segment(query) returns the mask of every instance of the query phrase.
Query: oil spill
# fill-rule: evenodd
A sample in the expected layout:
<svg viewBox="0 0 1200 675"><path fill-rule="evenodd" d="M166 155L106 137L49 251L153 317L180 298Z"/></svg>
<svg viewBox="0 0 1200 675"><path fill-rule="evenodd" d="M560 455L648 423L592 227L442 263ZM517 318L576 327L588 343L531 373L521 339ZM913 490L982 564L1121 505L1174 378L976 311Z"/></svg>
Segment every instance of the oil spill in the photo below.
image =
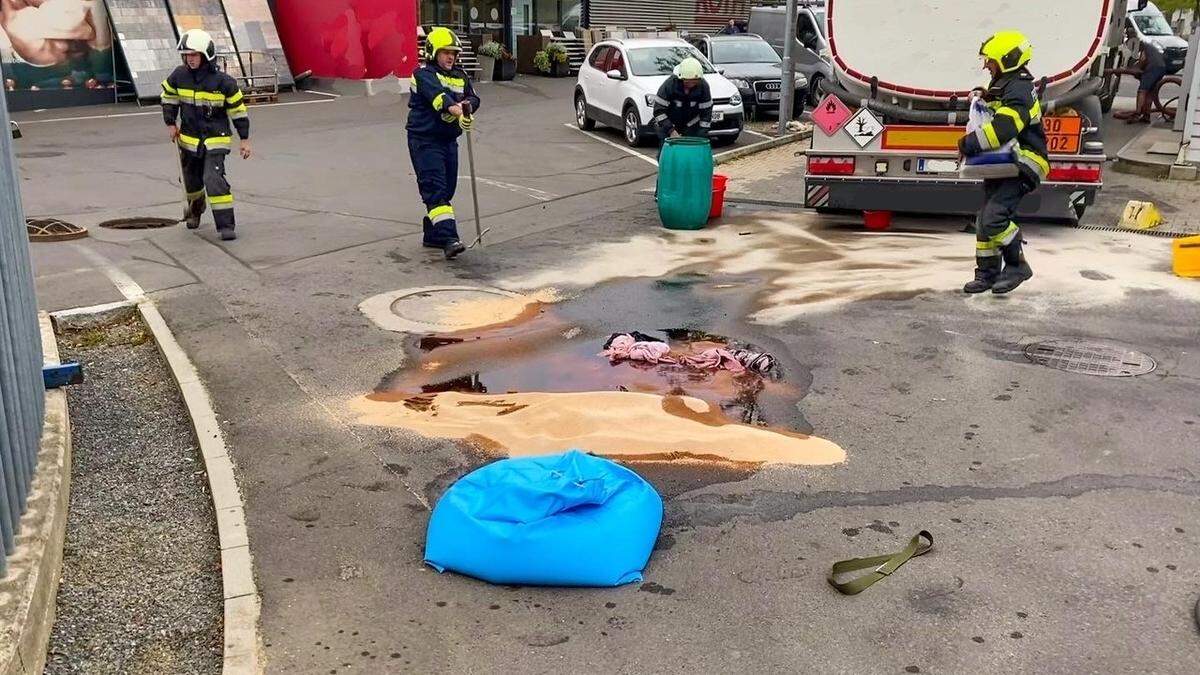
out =
<svg viewBox="0 0 1200 675"><path fill-rule="evenodd" d="M666 494L679 494L711 483L743 480L768 462L823 464L843 461L845 452L830 442L805 434L811 430L799 407L812 382L811 371L792 358L782 343L741 320L752 308L744 287L762 283L758 277L708 274L693 271L665 278L616 280L587 290L575 298L552 305L539 305L512 321L466 332L411 337L406 343L407 365L387 374L371 394L353 404L365 424L405 427L426 435L467 440L487 457L557 451L575 446L637 465L637 469ZM671 343L673 352L730 346L768 352L777 359L774 377L695 370L672 364L612 363L599 354L609 334L639 330ZM430 485L428 492L440 492L441 485Z"/></svg>

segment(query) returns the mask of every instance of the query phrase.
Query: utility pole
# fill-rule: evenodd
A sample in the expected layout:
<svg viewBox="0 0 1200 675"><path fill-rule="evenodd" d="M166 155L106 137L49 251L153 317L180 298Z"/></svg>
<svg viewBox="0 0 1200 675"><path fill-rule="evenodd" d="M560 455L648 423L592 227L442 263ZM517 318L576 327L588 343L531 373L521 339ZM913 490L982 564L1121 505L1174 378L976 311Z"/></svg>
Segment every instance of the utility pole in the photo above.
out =
<svg viewBox="0 0 1200 675"><path fill-rule="evenodd" d="M793 46L795 42L795 31L797 19L797 0L787 0L786 11L786 21L784 37L784 52L781 67L781 82L778 133L780 137L787 133L787 123L792 119L795 88Z"/></svg>

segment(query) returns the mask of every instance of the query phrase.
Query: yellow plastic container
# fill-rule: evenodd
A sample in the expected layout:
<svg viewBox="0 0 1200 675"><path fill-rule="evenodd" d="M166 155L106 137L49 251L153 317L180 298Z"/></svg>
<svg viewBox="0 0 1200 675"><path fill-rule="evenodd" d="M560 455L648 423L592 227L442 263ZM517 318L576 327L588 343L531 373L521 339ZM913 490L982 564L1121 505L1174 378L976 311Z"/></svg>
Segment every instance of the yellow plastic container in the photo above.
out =
<svg viewBox="0 0 1200 675"><path fill-rule="evenodd" d="M1200 235L1196 235L1173 240L1173 270L1176 275L1183 277L1200 278Z"/></svg>

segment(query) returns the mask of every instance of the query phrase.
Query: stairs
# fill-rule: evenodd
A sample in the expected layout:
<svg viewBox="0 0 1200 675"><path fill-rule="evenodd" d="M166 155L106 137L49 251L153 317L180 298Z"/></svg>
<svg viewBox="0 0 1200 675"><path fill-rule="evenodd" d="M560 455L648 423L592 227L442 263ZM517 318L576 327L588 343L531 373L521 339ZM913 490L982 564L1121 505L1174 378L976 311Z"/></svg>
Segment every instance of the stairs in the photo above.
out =
<svg viewBox="0 0 1200 675"><path fill-rule="evenodd" d="M548 38L553 42L561 44L567 51L571 75L577 75L587 55L587 50L582 39L567 31L559 31L541 30L542 37Z"/></svg>
<svg viewBox="0 0 1200 675"><path fill-rule="evenodd" d="M477 79L481 71L477 56L474 52L473 47L466 33L459 31L455 31L463 48L460 54L458 63L459 67L466 71L472 79ZM418 25L417 32L419 62L423 64L424 60L423 56L425 47L426 32L424 27Z"/></svg>

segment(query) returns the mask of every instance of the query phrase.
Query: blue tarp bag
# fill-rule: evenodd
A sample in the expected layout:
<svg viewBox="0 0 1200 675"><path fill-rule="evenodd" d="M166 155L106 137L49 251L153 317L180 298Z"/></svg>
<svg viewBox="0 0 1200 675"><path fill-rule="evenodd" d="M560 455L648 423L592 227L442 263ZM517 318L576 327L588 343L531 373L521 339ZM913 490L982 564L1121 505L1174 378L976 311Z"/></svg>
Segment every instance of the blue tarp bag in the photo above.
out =
<svg viewBox="0 0 1200 675"><path fill-rule="evenodd" d="M960 171L960 177L989 179L1013 177L1019 175L1017 162L1018 142L1014 139L1004 144L1001 148L983 152L972 157L966 157ZM994 115L983 100L974 98L969 109L967 132L972 133L992 121Z"/></svg>
<svg viewBox="0 0 1200 675"><path fill-rule="evenodd" d="M425 562L440 572L450 570L497 584L610 587L639 581L659 533L663 511L661 498L652 486L634 472L606 459L573 450L555 455L506 459L484 466L458 480L444 494L434 508L427 531Z"/></svg>

